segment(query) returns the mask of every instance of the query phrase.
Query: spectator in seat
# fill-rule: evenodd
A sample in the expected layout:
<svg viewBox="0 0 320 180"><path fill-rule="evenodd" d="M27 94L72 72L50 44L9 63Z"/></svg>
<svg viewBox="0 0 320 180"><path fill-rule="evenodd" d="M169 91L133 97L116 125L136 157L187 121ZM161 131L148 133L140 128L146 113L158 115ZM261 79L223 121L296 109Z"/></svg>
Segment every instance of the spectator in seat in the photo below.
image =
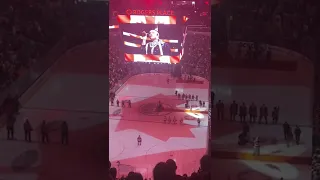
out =
<svg viewBox="0 0 320 180"><path fill-rule="evenodd" d="M112 180L116 180L117 174L117 169L113 167L114 168L110 168L109 172L112 179Z"/></svg>
<svg viewBox="0 0 320 180"><path fill-rule="evenodd" d="M170 174L170 169L166 163L164 162L160 162L154 167L153 172L153 179L156 180L174 180L174 177L173 179L171 172Z"/></svg>
<svg viewBox="0 0 320 180"><path fill-rule="evenodd" d="M181 176L176 174L177 167L175 161L171 159L168 159L166 162L167 165L169 169L171 176L174 177L174 180L181 180L184 178Z"/></svg>

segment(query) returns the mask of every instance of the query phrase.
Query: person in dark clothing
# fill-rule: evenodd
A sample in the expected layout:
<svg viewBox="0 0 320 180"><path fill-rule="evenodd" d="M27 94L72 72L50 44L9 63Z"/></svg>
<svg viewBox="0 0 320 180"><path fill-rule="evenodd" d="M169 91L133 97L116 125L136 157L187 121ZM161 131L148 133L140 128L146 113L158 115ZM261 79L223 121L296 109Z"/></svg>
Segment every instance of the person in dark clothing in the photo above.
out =
<svg viewBox="0 0 320 180"><path fill-rule="evenodd" d="M238 112L238 105L234 100L233 102L230 106L230 119L231 121L235 121L237 119L235 118Z"/></svg>
<svg viewBox="0 0 320 180"><path fill-rule="evenodd" d="M14 125L16 120L14 115L10 115L7 120L7 139L9 140L13 140L14 138Z"/></svg>
<svg viewBox="0 0 320 180"><path fill-rule="evenodd" d="M24 124L25 139L25 141L31 142L32 141L31 138L31 133L33 129L28 119L27 118Z"/></svg>
<svg viewBox="0 0 320 180"><path fill-rule="evenodd" d="M247 112L247 108L244 102L240 107L240 122L245 122L246 120Z"/></svg>
<svg viewBox="0 0 320 180"><path fill-rule="evenodd" d="M264 111L263 109L264 113L265 124L268 124L268 107L264 105Z"/></svg>
<svg viewBox="0 0 320 180"><path fill-rule="evenodd" d="M262 120L265 116L266 118L265 111L265 104L264 104L260 107L259 119L259 123L260 125Z"/></svg>
<svg viewBox="0 0 320 180"><path fill-rule="evenodd" d="M223 120L224 118L224 105L221 100L219 100L216 106L217 110L217 116L218 120Z"/></svg>
<svg viewBox="0 0 320 180"><path fill-rule="evenodd" d="M41 127L41 131L42 143L49 143L49 135L48 130L46 126L47 125L45 120L43 120Z"/></svg>
<svg viewBox="0 0 320 180"><path fill-rule="evenodd" d="M256 120L256 111L257 111L256 107L254 103L252 103L249 108L249 114L250 118L249 121L250 123L254 123Z"/></svg>
<svg viewBox="0 0 320 180"><path fill-rule="evenodd" d="M277 124L278 118L277 120L278 116L277 114L278 112L277 107L274 107L273 111L272 112L272 122L273 124Z"/></svg>
<svg viewBox="0 0 320 180"><path fill-rule="evenodd" d="M139 146L141 146L142 139L140 135L139 135L137 139L138 145Z"/></svg>
<svg viewBox="0 0 320 180"><path fill-rule="evenodd" d="M61 126L61 143L67 145L68 143L68 125L66 121L63 121L62 125Z"/></svg>
<svg viewBox="0 0 320 180"><path fill-rule="evenodd" d="M175 161L171 159L168 159L166 162L168 169L169 167L169 172L171 177L177 180L180 180L178 179L182 180L182 177L180 175L176 174L177 167Z"/></svg>
<svg viewBox="0 0 320 180"><path fill-rule="evenodd" d="M301 130L298 125L297 127L296 125L295 132L294 130L296 144L299 145L300 143Z"/></svg>
<svg viewBox="0 0 320 180"><path fill-rule="evenodd" d="M284 137L286 141L288 139L289 129L290 131L290 126L286 121L283 125Z"/></svg>

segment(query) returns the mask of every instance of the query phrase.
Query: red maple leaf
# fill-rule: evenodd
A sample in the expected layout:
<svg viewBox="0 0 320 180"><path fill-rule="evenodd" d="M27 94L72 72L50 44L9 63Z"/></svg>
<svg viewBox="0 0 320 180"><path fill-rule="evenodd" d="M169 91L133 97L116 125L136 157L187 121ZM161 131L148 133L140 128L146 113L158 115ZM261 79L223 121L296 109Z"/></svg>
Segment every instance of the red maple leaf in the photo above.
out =
<svg viewBox="0 0 320 180"><path fill-rule="evenodd" d="M183 109L176 106L185 104L185 100L178 99L177 96L171 95L167 96L162 94L159 94L152 97L133 103L131 108L126 107L122 109L122 117L119 122L117 126L116 131L121 131L129 129L134 129L144 133L161 140L166 141L171 137L195 137L190 129L196 127L193 125L188 125L186 124L180 125L180 118L186 119L188 116ZM165 115L167 118L170 117L172 121L174 116L177 120L177 124L165 124L164 119ZM155 108L160 101L163 105L165 109L161 112L155 111ZM147 123L136 123L136 121L145 122ZM157 128L151 128L151 126L157 126Z"/></svg>

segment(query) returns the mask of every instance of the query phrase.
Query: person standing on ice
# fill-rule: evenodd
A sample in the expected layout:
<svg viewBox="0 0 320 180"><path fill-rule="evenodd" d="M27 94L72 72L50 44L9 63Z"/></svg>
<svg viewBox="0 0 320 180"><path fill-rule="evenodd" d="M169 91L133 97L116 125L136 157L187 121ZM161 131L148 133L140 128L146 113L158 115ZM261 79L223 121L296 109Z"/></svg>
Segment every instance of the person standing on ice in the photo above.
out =
<svg viewBox="0 0 320 180"><path fill-rule="evenodd" d="M141 146L142 139L140 135L139 135L137 139L138 145L139 146Z"/></svg>

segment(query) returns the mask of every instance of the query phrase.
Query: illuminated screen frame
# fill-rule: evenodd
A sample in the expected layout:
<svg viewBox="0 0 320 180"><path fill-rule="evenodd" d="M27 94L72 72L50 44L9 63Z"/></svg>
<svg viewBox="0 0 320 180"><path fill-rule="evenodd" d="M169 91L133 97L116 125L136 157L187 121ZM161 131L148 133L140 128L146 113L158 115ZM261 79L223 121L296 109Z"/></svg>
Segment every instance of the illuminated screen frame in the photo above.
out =
<svg viewBox="0 0 320 180"><path fill-rule="evenodd" d="M179 44L179 48L171 48L170 51L175 54L170 56L166 55L139 54L132 54L124 52L125 61L130 62L148 62L161 63L176 64L180 62L184 54L184 44L187 32L187 28L184 23L189 19L185 16L181 16L181 20L182 24L178 25L176 16L157 16L135 15L117 15L117 20L119 24L119 28L120 30L123 43L124 46L134 47L139 49L143 45L124 40L123 37L131 37L143 40L142 39L142 36L137 34L124 31L121 27L122 24L129 24L162 25L172 25L181 26L182 30L182 38L176 39L160 39L165 43L171 43L169 44L175 43ZM147 40L151 40L148 37Z"/></svg>

